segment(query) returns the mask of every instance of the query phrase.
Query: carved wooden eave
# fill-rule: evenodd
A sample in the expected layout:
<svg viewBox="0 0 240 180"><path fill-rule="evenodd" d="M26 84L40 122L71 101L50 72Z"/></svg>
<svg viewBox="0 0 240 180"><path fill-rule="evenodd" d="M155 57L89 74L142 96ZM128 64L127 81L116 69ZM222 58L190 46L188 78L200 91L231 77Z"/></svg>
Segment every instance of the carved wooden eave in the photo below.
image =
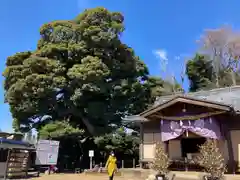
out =
<svg viewBox="0 0 240 180"><path fill-rule="evenodd" d="M133 115L131 116L123 117L122 120L126 123L133 123L131 122L136 123L140 123L147 122L150 120L139 115Z"/></svg>
<svg viewBox="0 0 240 180"><path fill-rule="evenodd" d="M157 98L152 108L149 109L137 115L130 116L122 118L124 121L129 122L143 123L149 121L151 116L160 116L156 119L158 119L162 116L161 111L173 105L180 102L184 104L190 104L205 107L213 110L217 113L227 112L231 112L234 114L239 115L240 113L240 86L232 86L234 87L229 87L213 89L212 90L200 91L192 93L182 94L184 93L179 93L174 95L162 96Z"/></svg>
<svg viewBox="0 0 240 180"><path fill-rule="evenodd" d="M182 103L190 104L198 106L206 107L209 108L214 109L217 111L217 115L219 112L219 114L223 112L228 112L232 111L232 107L231 106L220 103L218 103L210 101L197 99L192 97L182 96L175 96L175 97L161 104L151 108L139 114L139 116L146 118L152 115L156 114L160 111L173 105L179 102Z"/></svg>
<svg viewBox="0 0 240 180"><path fill-rule="evenodd" d="M203 113L196 116L193 118L202 118L210 116L219 115L227 112L231 112L234 110L231 106L220 103L204 100L197 99L192 97L182 96L175 96L175 97L159 105L153 107L143 112L138 115L130 116L123 118L124 121L140 123L148 122L149 121L153 118L154 119L167 119L176 120L174 116L164 117L162 116L161 111L172 106L177 103L183 103L188 104L205 107L207 108L214 109L214 111L209 113ZM190 118L191 120L190 116L184 116L183 119L184 121L184 118L189 120Z"/></svg>

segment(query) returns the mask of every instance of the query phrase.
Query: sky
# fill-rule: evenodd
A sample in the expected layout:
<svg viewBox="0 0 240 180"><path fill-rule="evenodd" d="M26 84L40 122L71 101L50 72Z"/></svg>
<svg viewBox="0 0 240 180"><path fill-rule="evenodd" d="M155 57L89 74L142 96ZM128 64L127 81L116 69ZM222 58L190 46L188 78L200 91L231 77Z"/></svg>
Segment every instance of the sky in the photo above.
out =
<svg viewBox="0 0 240 180"><path fill-rule="evenodd" d="M147 0L120 0L116 1L112 0L23 0L1 0L0 5L0 71L3 72L5 67L6 58L14 53L29 50L35 50L39 36L39 29L42 24L55 20L69 20L74 18L85 9L101 6L113 11L121 12L125 18L125 25L126 29L122 37L123 42L132 47L137 55L147 64L151 75L168 77L174 74L179 81L179 75L182 71L185 59L190 58L199 48L196 41L203 33L205 29L210 29L219 28L223 25L229 25L236 29L240 29L240 16L239 12L240 0ZM4 91L3 86L0 86L0 110L1 114L0 123L0 129L3 131L12 131L12 119L8 105L4 103ZM186 90L188 83L186 80L183 85ZM0 80L3 84L4 79L1 75Z"/></svg>

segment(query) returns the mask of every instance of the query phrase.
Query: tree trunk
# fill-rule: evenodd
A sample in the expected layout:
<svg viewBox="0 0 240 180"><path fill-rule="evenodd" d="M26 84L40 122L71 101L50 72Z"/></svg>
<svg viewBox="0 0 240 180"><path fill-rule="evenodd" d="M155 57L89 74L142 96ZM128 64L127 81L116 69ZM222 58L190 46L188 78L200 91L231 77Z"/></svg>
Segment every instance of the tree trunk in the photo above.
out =
<svg viewBox="0 0 240 180"><path fill-rule="evenodd" d="M235 74L233 70L232 68L230 74L231 72L231 75L233 86L236 86L236 79Z"/></svg>
<svg viewBox="0 0 240 180"><path fill-rule="evenodd" d="M94 132L94 128L92 124L90 124L88 120L84 118L82 118L83 123L86 125L87 129L91 135L92 135L96 134Z"/></svg>

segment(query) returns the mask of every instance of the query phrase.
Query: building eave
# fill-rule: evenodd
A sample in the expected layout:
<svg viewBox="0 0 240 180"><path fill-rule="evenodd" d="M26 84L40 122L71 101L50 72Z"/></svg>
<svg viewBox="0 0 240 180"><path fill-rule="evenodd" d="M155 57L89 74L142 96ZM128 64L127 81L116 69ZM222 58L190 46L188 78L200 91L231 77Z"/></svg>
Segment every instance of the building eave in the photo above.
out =
<svg viewBox="0 0 240 180"><path fill-rule="evenodd" d="M153 107L139 114L142 117L146 117L156 112L169 107L178 102L191 104L194 105L202 106L215 109L222 110L227 112L232 110L231 106L220 103L212 102L214 101L200 100L192 97L184 96L175 96L175 97L159 105Z"/></svg>

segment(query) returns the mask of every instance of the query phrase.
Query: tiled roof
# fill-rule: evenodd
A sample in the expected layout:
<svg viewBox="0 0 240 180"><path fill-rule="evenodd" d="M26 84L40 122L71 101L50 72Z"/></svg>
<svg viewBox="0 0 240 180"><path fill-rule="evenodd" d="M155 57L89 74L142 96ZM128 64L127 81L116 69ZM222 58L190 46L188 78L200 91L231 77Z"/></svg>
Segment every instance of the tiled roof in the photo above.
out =
<svg viewBox="0 0 240 180"><path fill-rule="evenodd" d="M160 105L172 99L177 96L183 96L192 98L198 100L203 100L214 103L226 105L232 107L236 112L240 112L240 86L231 86L233 87L219 88L206 91L200 91L192 93L185 93L187 94L179 93L175 93L174 95L164 96L158 97L155 102L153 107L156 106ZM122 118L123 120L128 121L139 121L143 122L148 120L147 119L138 115L134 115L130 116Z"/></svg>
<svg viewBox="0 0 240 180"><path fill-rule="evenodd" d="M219 103L230 106L236 111L240 111L240 86L231 86L233 87L219 88L206 91L200 91L192 93L188 93L184 94L182 93L178 93L173 95L167 96L162 96L157 98L154 104L154 106L160 105L161 104L165 102L170 100L176 96L180 95L181 96L191 97L191 98L209 101L220 104Z"/></svg>

